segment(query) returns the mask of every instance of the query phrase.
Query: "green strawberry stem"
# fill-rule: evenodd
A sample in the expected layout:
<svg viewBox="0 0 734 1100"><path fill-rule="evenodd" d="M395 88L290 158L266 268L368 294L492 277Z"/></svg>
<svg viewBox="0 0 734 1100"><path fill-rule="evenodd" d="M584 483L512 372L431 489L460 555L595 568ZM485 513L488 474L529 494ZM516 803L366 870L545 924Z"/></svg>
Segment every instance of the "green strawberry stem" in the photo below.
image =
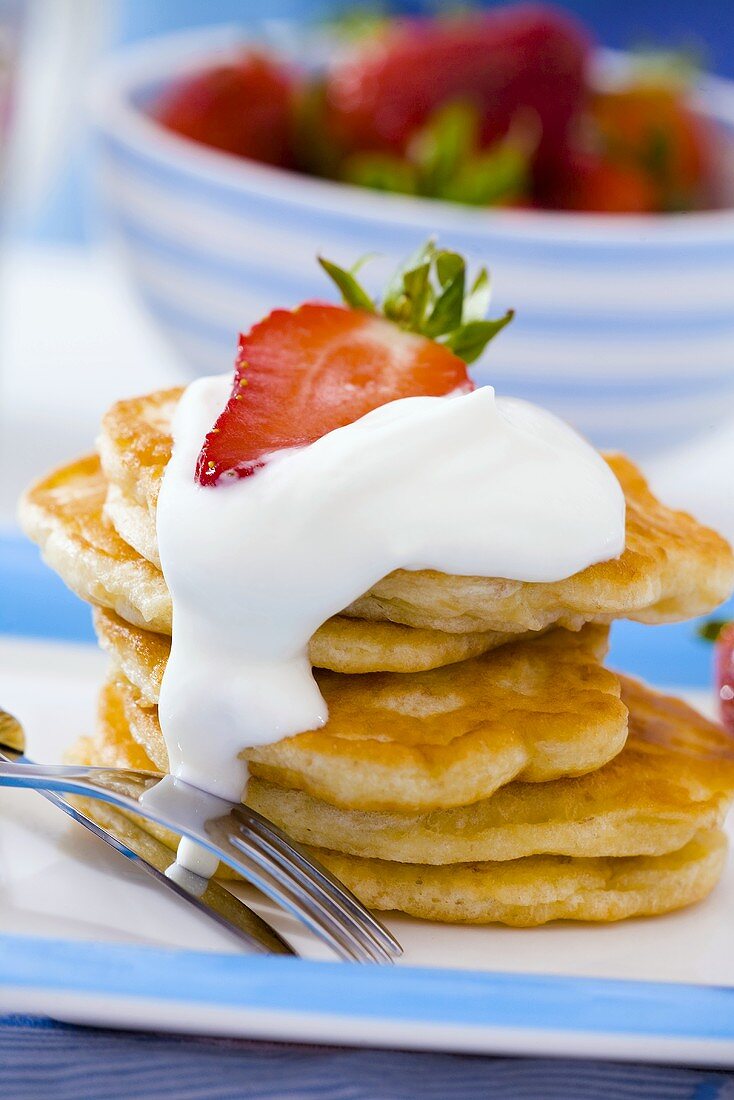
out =
<svg viewBox="0 0 734 1100"><path fill-rule="evenodd" d="M509 310L500 318L487 320L486 315L490 300L490 279L486 269L482 268L467 290L467 264L459 253L437 248L434 240L430 240L398 268L388 283L380 307L361 285L356 276L362 262L347 270L319 256L319 263L337 286L346 305L353 308L381 314L404 330L421 334L447 347L468 364L478 359L488 344L513 318L515 311Z"/></svg>
<svg viewBox="0 0 734 1100"><path fill-rule="evenodd" d="M713 618L705 621L698 626L696 632L700 639L709 642L716 642L723 629L729 624L729 620Z"/></svg>
<svg viewBox="0 0 734 1100"><path fill-rule="evenodd" d="M445 103L434 111L425 124L412 135L404 155L365 149L347 156L336 173L344 181L376 190L416 195L483 207L502 206L528 199L531 191L531 165L541 136L537 117L531 112L518 111L506 135L485 148L481 142L481 115L476 106L468 101L460 99Z"/></svg>

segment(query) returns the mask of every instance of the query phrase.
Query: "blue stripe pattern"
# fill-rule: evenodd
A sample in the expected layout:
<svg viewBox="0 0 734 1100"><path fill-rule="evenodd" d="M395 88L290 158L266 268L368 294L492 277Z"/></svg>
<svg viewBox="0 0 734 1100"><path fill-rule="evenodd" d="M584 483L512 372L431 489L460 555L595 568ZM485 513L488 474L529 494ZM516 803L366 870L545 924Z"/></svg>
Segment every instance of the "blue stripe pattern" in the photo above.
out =
<svg viewBox="0 0 734 1100"><path fill-rule="evenodd" d="M720 265L728 269L734 258L734 222L727 222L725 231L712 232L710 238L668 241L644 230L611 234L591 240L568 237L559 230L557 237L512 232L498 219L487 218L473 225L462 208L437 207L432 200L407 201L395 196L369 196L369 201L360 206L356 189L319 181L317 185L280 172L259 173L247 179L244 166L236 181L223 173L217 178L198 167L196 153L183 160L158 147L154 139L143 144L133 143L104 129L100 150L123 170L156 187L164 187L170 193L267 224L277 210L279 228L298 232L306 219L318 230L328 228L329 236L351 244L360 229L368 225L374 248L391 253L396 232L403 251L414 238L407 213L414 210L435 220L445 220L460 248L474 254L477 247L476 236L489 224L494 255L540 261L550 273L569 260L586 271L605 267L611 260L628 265L631 270L648 270L679 261L682 247L689 262L707 267ZM129 102L144 102L152 98L146 88L142 94L130 96ZM384 222L372 213L383 206ZM317 206L317 187L323 205ZM407 214L401 223L400 210ZM638 246L644 236L645 247Z"/></svg>
<svg viewBox="0 0 734 1100"><path fill-rule="evenodd" d="M301 959L177 951L106 943L84 943L9 935L1 938L0 989L45 990L78 996L99 995L183 1004L204 1010L206 1006L259 1013L291 1013L316 1018L336 1013L344 1019L473 1028L528 1029L561 1033L719 1041L734 1046L734 988L662 982L642 982L549 975L399 967L387 968L305 961Z"/></svg>
<svg viewBox="0 0 734 1100"><path fill-rule="evenodd" d="M178 271L190 272L227 288L257 287L257 293L264 301L284 306L296 305L305 300L322 298L330 292L314 263L312 271L268 271L254 258L214 256L202 246L168 238L159 231L154 231L130 214L119 208L111 212L113 223L134 260L138 257L150 257L165 261ZM681 335L690 341L714 336L734 341L733 302L723 310L697 313L626 316L622 330L619 318L602 312L574 311L571 325L568 316L559 311L543 312L529 305L520 311L513 322L517 331L536 339L559 334L568 340L636 338L639 348L647 341L658 342L662 332L669 340ZM670 381L664 374L658 379L631 379L615 377L598 381L591 373L582 381L588 386L613 386L621 390L630 385L634 391L645 385L651 393L666 393L666 386L686 384L687 392L697 392L697 371L707 365L692 359L689 376ZM217 324L215 319L210 330L217 338L232 341L232 324ZM497 294L495 300L497 314L510 307L510 300ZM204 326L206 322L202 315L197 323ZM710 381L720 383L720 378L716 375Z"/></svg>
<svg viewBox="0 0 734 1100"><path fill-rule="evenodd" d="M244 253L236 256L214 256L207 249L188 240L168 237L159 229L153 229L120 205L112 211L115 226L128 244L133 243L140 253L167 260L178 267L235 287L256 284L263 298L279 305L294 305L305 299L324 295L327 284L314 263L312 271L297 271L290 267L275 271L264 270L258 260ZM678 313L645 311L637 316L629 315L622 319L607 312L574 311L571 332L568 316L559 310L546 312L530 307L524 307L513 322L526 332L537 336L560 333L567 338L578 336L614 339L622 335L658 341L662 332L671 339L680 334L688 338L714 336L734 337L732 302L723 309L696 310ZM498 313L507 308L510 303L495 295Z"/></svg>

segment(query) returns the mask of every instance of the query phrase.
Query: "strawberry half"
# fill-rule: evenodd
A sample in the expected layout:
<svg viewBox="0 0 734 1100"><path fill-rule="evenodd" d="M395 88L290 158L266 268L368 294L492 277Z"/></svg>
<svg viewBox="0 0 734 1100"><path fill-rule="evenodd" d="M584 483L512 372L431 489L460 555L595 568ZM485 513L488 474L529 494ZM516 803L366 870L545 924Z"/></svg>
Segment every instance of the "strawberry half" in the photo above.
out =
<svg viewBox="0 0 734 1100"><path fill-rule="evenodd" d="M308 303L293 311L276 310L241 338L232 394L212 433L208 435L198 463L197 476L202 485L215 484L224 476L246 477L263 464L263 456L276 450L308 444L335 429L350 423L387 402L414 395L438 396L461 387L471 388L464 361L444 347L420 335L401 331L391 322L366 311L325 304Z"/></svg>
<svg viewBox="0 0 734 1100"><path fill-rule="evenodd" d="M241 337L232 393L200 453L195 477L204 487L248 476L264 465L267 455L284 448L303 446L389 402L409 396L442 396L458 389L474 388L465 368L512 316L483 321L477 314L486 310L489 283L486 271L481 271L468 293L464 294L465 262L454 253L436 250L431 242L393 277L380 314L353 274L322 260L322 265L339 285L347 306L307 303L294 310L277 309Z"/></svg>

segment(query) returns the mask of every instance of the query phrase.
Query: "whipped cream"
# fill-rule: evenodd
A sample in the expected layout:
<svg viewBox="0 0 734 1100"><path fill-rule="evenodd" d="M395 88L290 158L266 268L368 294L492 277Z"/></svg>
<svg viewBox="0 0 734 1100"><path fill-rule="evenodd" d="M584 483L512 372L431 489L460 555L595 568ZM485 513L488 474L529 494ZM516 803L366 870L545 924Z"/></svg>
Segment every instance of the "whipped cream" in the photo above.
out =
<svg viewBox="0 0 734 1100"><path fill-rule="evenodd" d="M240 751L325 725L328 713L308 660L308 641L319 626L396 568L541 582L559 581L597 562L618 556L624 548L625 500L617 480L596 450L551 413L519 399L497 398L491 387L444 397L415 397L394 401L306 446L273 453L258 473L230 484L204 488L195 481L195 464L205 436L228 399L230 375L195 381L184 393L173 424L174 446L158 500L157 531L162 568L173 600L173 645L162 685L159 713L173 774L223 797L238 801L247 783L247 770Z"/></svg>

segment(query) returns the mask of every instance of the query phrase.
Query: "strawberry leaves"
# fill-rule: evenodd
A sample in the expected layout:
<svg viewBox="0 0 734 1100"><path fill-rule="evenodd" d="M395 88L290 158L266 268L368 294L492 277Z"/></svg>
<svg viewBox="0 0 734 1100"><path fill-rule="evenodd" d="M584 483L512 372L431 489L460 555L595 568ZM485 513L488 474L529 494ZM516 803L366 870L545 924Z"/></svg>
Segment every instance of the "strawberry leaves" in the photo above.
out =
<svg viewBox="0 0 734 1100"><path fill-rule="evenodd" d="M346 304L352 308L365 310L372 313L376 312L375 305L371 298L356 279L356 267L351 270L343 269L322 257L319 257L319 262L322 267L338 287Z"/></svg>
<svg viewBox="0 0 734 1100"><path fill-rule="evenodd" d="M486 269L482 267L467 291L467 272L465 259L459 253L437 248L434 241L429 241L396 270L388 284L380 308L356 279L357 266L348 271L321 257L318 261L338 287L346 305L373 313L378 312L404 330L425 336L448 348L468 364L478 359L487 345L512 319L514 311L510 310L501 318L485 319L490 300L490 280Z"/></svg>
<svg viewBox="0 0 734 1100"><path fill-rule="evenodd" d="M339 170L339 179L376 190L416 195L476 206L505 206L529 199L531 188L531 167L540 137L537 120L531 113L519 111L512 120L508 132L486 147L481 140L482 120L476 106L465 100L456 100L437 108L423 127L413 133L404 155L375 150L356 152L346 158Z"/></svg>
<svg viewBox="0 0 734 1100"><path fill-rule="evenodd" d="M467 364L473 363L480 357L488 343L508 324L512 316L511 310L504 317L493 320L474 321L463 325L442 342L447 347Z"/></svg>

